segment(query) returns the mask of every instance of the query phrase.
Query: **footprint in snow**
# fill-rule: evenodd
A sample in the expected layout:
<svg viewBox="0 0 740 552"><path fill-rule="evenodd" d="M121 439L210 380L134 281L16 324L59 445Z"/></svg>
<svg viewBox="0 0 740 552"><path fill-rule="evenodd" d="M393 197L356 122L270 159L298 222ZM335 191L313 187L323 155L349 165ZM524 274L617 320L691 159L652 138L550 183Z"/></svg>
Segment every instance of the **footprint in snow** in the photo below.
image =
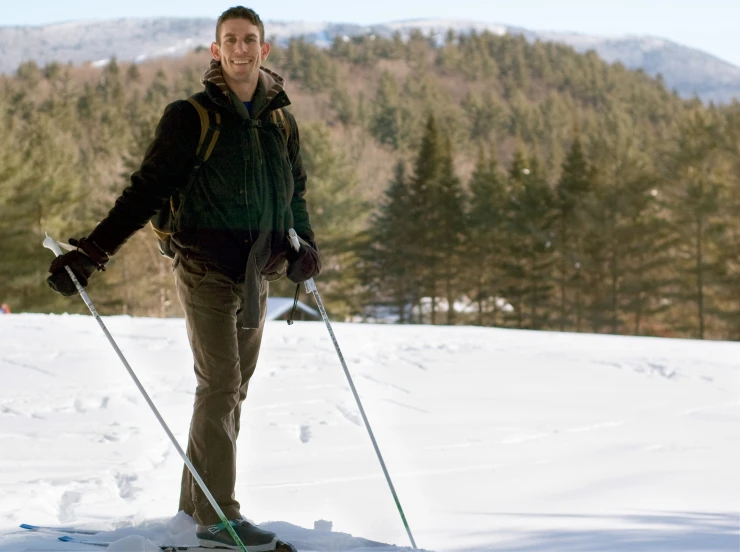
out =
<svg viewBox="0 0 740 552"><path fill-rule="evenodd" d="M358 412L354 412L340 405L336 405L337 410L341 413L343 417L354 425L361 426L362 422Z"/></svg>
<svg viewBox="0 0 740 552"><path fill-rule="evenodd" d="M133 485L133 483L139 478L136 474L126 474L116 473L114 476L116 484L118 488L120 497L126 499L133 499L142 489Z"/></svg>
<svg viewBox="0 0 740 552"><path fill-rule="evenodd" d="M74 491L65 491L60 500L58 518L60 523L68 523L74 521L75 519L74 509L81 499L81 494Z"/></svg>

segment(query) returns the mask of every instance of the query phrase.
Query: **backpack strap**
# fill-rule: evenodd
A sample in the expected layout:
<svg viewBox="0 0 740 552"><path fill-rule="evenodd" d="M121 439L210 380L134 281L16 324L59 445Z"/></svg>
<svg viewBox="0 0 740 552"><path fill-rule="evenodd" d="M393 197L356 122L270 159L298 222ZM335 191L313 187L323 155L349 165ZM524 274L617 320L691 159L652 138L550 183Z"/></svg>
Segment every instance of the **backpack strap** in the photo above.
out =
<svg viewBox="0 0 740 552"><path fill-rule="evenodd" d="M195 180L198 171L204 162L208 160L219 137L221 124L221 116L219 112L205 108L193 96L186 99L197 111L200 121L200 135L196 153L195 162L188 179L186 190L190 189ZM151 220L152 227L158 239L160 254L173 259L174 253L170 245L170 239L174 229L174 222L178 208L176 197L171 196L169 202L169 210L165 206L153 216Z"/></svg>
<svg viewBox="0 0 740 552"><path fill-rule="evenodd" d="M196 160L191 177L191 181L195 172L199 169L203 162L207 161L213 150L220 134L221 116L219 112L205 109L194 97L190 97L186 100L193 105L198 113L201 124L201 132L198 147L196 151Z"/></svg>
<svg viewBox="0 0 740 552"><path fill-rule="evenodd" d="M289 121L284 112L282 108L277 109L272 111L270 115L271 121L274 124L283 131L286 139L286 144L289 139L291 132L290 125Z"/></svg>

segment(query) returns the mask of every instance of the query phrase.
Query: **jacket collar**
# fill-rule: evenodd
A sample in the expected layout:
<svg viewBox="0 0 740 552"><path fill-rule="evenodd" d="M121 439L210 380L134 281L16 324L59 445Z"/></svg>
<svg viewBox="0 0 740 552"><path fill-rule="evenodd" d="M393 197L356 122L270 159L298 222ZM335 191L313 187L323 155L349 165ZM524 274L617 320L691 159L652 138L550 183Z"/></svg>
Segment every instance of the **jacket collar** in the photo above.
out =
<svg viewBox="0 0 740 552"><path fill-rule="evenodd" d="M259 81L254 100L260 100L255 117L266 107L270 105L280 95L281 99L273 108L282 107L290 104L284 89L285 81L280 75L264 67L260 67ZM214 85L216 91L220 91L220 95L216 92L210 96L219 103L224 104L241 112L236 104L238 99L225 82L220 62L212 59L201 80L202 84L208 89L215 90L207 84ZM264 99L259 97L264 89Z"/></svg>

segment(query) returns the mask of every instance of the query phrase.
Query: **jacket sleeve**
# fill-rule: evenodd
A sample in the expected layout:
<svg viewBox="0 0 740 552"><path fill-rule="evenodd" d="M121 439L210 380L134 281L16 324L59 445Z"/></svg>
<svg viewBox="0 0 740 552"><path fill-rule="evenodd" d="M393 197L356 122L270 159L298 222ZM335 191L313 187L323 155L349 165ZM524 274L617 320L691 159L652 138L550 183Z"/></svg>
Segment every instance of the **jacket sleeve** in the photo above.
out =
<svg viewBox="0 0 740 552"><path fill-rule="evenodd" d="M133 173L130 178L130 183L123 191L105 218L94 229L87 238L109 255L115 254L126 241L137 231L146 225L153 215L161 209L169 199L186 185L195 161L196 151L200 134L200 120L195 109L189 102L181 100L168 105L156 128L155 137L146 152L139 170Z"/></svg>
<svg viewBox="0 0 740 552"><path fill-rule="evenodd" d="M295 231L304 239L315 245L315 238L311 225L305 197L306 191L307 174L303 166L300 151L300 140L299 131L295 119L291 113L284 111L289 120L290 132L287 145L289 158L291 165L294 183L294 191L291 203L291 210L293 215Z"/></svg>

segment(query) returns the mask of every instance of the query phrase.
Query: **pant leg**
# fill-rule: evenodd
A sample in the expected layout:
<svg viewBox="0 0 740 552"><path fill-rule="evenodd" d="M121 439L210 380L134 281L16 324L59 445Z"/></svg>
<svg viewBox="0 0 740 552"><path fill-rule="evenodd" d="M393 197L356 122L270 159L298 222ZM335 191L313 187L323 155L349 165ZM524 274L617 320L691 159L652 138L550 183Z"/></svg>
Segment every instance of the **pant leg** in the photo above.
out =
<svg viewBox="0 0 740 552"><path fill-rule="evenodd" d="M259 354L267 308L267 301L269 290L269 282L263 279L260 300L260 321L259 328L255 329L246 329L239 327L237 331L240 364L241 384L239 392L239 401L234 411L234 424L237 437L240 429L241 403L246 399L249 382L256 369ZM237 319L239 318L241 313L237 313Z"/></svg>
<svg viewBox="0 0 740 552"><path fill-rule="evenodd" d="M174 269L177 292L185 313L187 329L193 355L197 385L187 450L189 458L228 519L240 518L239 504L235 498L237 420L240 410L240 404L246 394L241 355L245 354L249 377L253 373L263 331L254 329L250 335L244 335L238 324L238 313L242 306L243 287L224 274L211 270L201 263L178 258ZM215 524L220 520L200 488L185 466L183 473L180 502L180 508L190 515L200 524Z"/></svg>

